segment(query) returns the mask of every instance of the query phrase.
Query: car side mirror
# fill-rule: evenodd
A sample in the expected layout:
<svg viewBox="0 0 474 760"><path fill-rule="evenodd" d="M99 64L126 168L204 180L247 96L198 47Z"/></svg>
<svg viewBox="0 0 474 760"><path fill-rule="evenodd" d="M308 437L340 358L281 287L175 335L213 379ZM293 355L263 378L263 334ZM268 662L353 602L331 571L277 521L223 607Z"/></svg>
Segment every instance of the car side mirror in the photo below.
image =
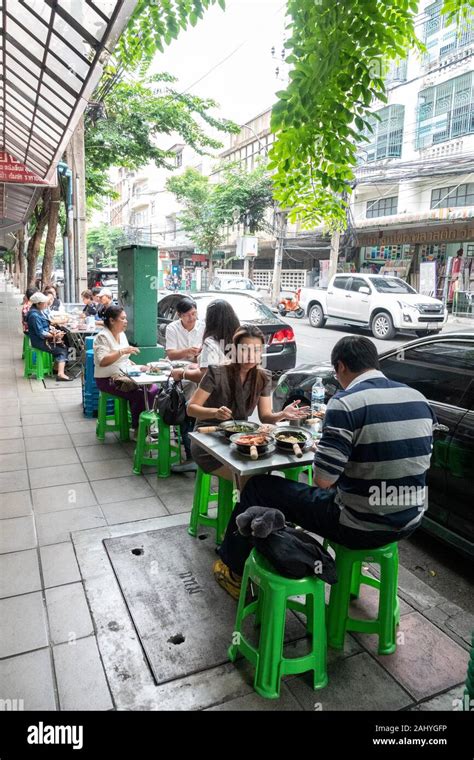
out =
<svg viewBox="0 0 474 760"><path fill-rule="evenodd" d="M371 292L369 287L365 286L363 286L359 288L359 293L370 295Z"/></svg>

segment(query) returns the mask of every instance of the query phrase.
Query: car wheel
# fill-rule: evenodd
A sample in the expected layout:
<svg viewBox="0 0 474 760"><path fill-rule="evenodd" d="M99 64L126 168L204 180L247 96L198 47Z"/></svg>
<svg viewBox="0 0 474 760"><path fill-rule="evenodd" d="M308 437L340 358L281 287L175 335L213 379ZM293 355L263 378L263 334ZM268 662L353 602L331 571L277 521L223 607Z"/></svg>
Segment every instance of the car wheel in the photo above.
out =
<svg viewBox="0 0 474 760"><path fill-rule="evenodd" d="M309 315L309 322L312 327L317 328L321 328L325 326L326 320L322 308L319 304L315 304L310 308Z"/></svg>
<svg viewBox="0 0 474 760"><path fill-rule="evenodd" d="M378 312L373 318L371 324L371 330L374 337L381 340L391 340L395 335L396 331L394 327L392 318L388 312Z"/></svg>

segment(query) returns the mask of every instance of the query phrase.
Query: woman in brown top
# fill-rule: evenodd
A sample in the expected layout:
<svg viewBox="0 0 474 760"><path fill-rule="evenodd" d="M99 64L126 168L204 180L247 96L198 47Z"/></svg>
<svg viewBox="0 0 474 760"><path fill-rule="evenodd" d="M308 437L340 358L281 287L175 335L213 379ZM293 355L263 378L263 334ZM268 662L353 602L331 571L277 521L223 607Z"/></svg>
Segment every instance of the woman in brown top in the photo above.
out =
<svg viewBox="0 0 474 760"><path fill-rule="evenodd" d="M188 414L197 419L196 428L205 425L213 425L230 419L247 420L257 406L260 422L273 424L283 419L293 420L306 417L308 408L297 409L297 400L286 407L282 412L273 413L271 402L271 373L260 368L264 339L263 333L256 326L242 326L233 336L231 363L223 366L210 366L188 405ZM206 472L232 480L232 472L217 459L203 450L200 446L192 442L191 449L194 461Z"/></svg>

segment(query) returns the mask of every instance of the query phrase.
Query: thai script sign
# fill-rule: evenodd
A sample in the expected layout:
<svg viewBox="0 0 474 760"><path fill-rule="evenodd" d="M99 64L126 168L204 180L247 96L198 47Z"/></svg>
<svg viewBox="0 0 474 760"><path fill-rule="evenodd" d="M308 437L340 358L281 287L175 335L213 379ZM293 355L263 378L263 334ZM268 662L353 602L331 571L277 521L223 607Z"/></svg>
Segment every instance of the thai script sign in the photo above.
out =
<svg viewBox="0 0 474 760"><path fill-rule="evenodd" d="M4 151L0 151L0 182L5 183L10 183L36 185L48 185L48 183L35 173L30 170L22 163L17 160L10 154Z"/></svg>

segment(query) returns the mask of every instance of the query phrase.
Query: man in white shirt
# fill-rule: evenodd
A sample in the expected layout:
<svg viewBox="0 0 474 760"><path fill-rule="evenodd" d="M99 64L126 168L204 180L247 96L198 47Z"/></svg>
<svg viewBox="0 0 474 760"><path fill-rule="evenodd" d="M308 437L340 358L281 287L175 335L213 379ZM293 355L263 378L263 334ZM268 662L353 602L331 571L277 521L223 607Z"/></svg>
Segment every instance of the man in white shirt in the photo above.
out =
<svg viewBox="0 0 474 760"><path fill-rule="evenodd" d="M188 297L184 297L178 301L177 308L177 312L179 319L172 322L167 326L165 338L166 342L166 351L167 357L171 360L178 360L182 359L195 362L201 350L205 325L197 317L197 309L195 301Z"/></svg>
<svg viewBox="0 0 474 760"><path fill-rule="evenodd" d="M195 362L201 351L205 325L198 320L196 302L188 297L183 297L177 303L177 312L179 319L174 321L167 326L165 335L166 349L166 354L169 360L184 360ZM196 470L196 466L192 459L190 445L189 433L195 421L187 416L185 421L181 426L181 433L187 461L180 465L173 466L173 472L184 472ZM195 383L189 382L185 379L184 389L187 400L191 397L196 387Z"/></svg>

